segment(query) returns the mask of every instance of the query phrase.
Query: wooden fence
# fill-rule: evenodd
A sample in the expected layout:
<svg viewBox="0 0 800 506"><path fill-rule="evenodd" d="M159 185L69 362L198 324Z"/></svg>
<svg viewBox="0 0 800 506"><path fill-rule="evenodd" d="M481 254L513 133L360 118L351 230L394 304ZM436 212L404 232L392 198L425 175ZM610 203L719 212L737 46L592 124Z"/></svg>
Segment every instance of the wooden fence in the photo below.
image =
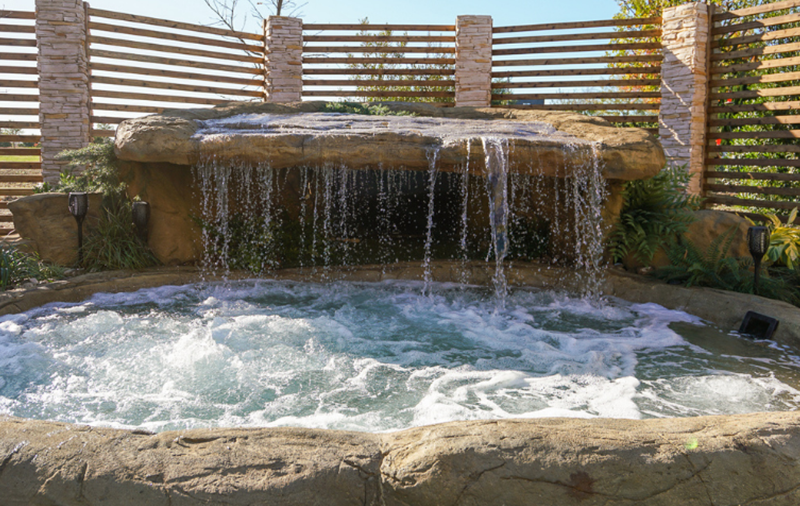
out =
<svg viewBox="0 0 800 506"><path fill-rule="evenodd" d="M800 173L796 170L800 165L800 129L800 115L796 114L800 107L797 97L800 93L800 25L799 0L790 0L729 12L720 12L712 14L711 74L709 100L708 140L704 189L707 193L707 202L739 210L767 209L785 213L800 205Z"/></svg>
<svg viewBox="0 0 800 506"><path fill-rule="evenodd" d="M158 113L167 108L216 105L235 100L264 100L264 35L249 33L88 8L89 51L91 75L91 122L95 125L94 136L113 136L113 130L97 128L101 125L116 125L124 119L147 113Z"/></svg>
<svg viewBox="0 0 800 506"><path fill-rule="evenodd" d="M455 90L455 25L381 25L359 24L303 24L303 97L320 97L362 101L383 100L406 100L411 98L444 106L454 106Z"/></svg>
<svg viewBox="0 0 800 506"><path fill-rule="evenodd" d="M495 27L493 41L492 101L499 106L543 110L576 111L600 116L616 124L632 124L657 132L658 113L661 94L661 17L647 18Z"/></svg>
<svg viewBox="0 0 800 506"><path fill-rule="evenodd" d="M33 185L42 181L40 149L33 146L39 143L40 137L39 127L37 58L34 21L34 11L0 11L0 74L4 76L0 81L0 236L13 231L11 216L7 209L8 200L19 196L33 193Z"/></svg>

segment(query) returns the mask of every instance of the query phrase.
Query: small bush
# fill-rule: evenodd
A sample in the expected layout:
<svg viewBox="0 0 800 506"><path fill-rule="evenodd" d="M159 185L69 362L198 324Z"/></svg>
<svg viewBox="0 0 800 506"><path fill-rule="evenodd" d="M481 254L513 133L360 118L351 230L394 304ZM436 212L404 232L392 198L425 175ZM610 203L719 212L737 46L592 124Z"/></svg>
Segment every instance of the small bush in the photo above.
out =
<svg viewBox="0 0 800 506"><path fill-rule="evenodd" d="M64 271L61 267L46 264L40 261L35 255L31 255L21 252L10 246L0 247L0 288L5 289L12 287L31 278L35 278L39 281L47 281L64 278Z"/></svg>

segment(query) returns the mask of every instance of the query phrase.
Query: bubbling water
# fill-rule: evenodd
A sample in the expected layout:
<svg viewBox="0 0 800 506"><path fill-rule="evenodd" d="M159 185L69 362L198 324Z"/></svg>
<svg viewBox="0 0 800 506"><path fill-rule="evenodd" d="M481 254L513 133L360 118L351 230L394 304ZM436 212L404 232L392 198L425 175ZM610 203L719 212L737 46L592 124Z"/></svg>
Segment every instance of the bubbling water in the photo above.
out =
<svg viewBox="0 0 800 506"><path fill-rule="evenodd" d="M550 292L509 290L504 308L498 309L489 290L431 283L429 294L422 295L422 282L365 284L341 283L318 284L260 281L163 287L119 294L98 294L82 304L57 304L0 319L0 412L16 416L109 426L161 430L221 426L298 426L366 431L388 431L453 420L556 416L638 418L740 413L770 410L794 410L800 406L798 358L775 346L769 348L729 337L727 349L720 349L720 336L693 317L652 304L632 304L617 300L603 305Z"/></svg>

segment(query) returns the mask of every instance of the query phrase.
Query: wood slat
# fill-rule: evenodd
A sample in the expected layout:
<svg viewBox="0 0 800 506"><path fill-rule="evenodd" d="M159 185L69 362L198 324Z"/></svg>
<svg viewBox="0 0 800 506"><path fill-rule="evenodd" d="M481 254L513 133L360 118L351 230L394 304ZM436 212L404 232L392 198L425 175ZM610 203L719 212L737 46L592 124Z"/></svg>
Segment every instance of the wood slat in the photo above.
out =
<svg viewBox="0 0 800 506"><path fill-rule="evenodd" d="M713 204L732 205L736 205L771 209L792 210L799 205L798 204L789 202L782 202L772 201L744 199L733 197L713 195L705 198L705 203Z"/></svg>
<svg viewBox="0 0 800 506"><path fill-rule="evenodd" d="M506 100L512 97L511 99L524 100L552 99L623 99L646 98L652 98L661 99L661 92L590 92L588 93L550 93L528 94L504 94L502 95L492 94L492 100Z"/></svg>
<svg viewBox="0 0 800 506"><path fill-rule="evenodd" d="M775 116L755 118L727 119L709 119L709 126L736 126L753 125L800 124L800 115L788 115L786 116Z"/></svg>
<svg viewBox="0 0 800 506"><path fill-rule="evenodd" d="M619 116L598 116L601 118L613 123L658 123L658 115L621 115Z"/></svg>
<svg viewBox="0 0 800 506"><path fill-rule="evenodd" d="M781 25L800 21L800 14L795 13L782 16L771 17L727 26L715 27L712 31L712 35L718 35L761 28Z"/></svg>
<svg viewBox="0 0 800 506"><path fill-rule="evenodd" d="M257 97L262 97L264 92L227 88L223 88L203 86L178 84L169 82L159 82L140 80L112 78L97 76L92 76L91 79L92 84L101 84L158 89L163 89L181 91L187 91L197 93L211 93L227 95Z"/></svg>
<svg viewBox="0 0 800 506"><path fill-rule="evenodd" d="M800 182L800 174L785 174L765 172L750 172L728 171L706 171L703 176L707 179L733 179L778 181L789 182Z"/></svg>
<svg viewBox="0 0 800 506"><path fill-rule="evenodd" d="M34 75L38 75L38 69L35 67L11 66L0 66L0 75L5 74L11 74Z"/></svg>
<svg viewBox="0 0 800 506"><path fill-rule="evenodd" d="M90 123L97 124L103 124L116 125L129 118L118 117L104 116L96 116L92 115L90 119Z"/></svg>
<svg viewBox="0 0 800 506"><path fill-rule="evenodd" d="M0 107L0 115L34 115L38 116L39 112L38 108L14 108ZM0 101L2 101L2 95L0 95Z"/></svg>
<svg viewBox="0 0 800 506"><path fill-rule="evenodd" d="M499 56L529 54L556 53L570 53L579 52L602 51L641 50L650 50L661 49L661 43L625 43L621 44L593 44L570 46L558 46L536 47L494 50L492 52L492 56Z"/></svg>
<svg viewBox="0 0 800 506"><path fill-rule="evenodd" d="M93 36L88 37L91 44L109 45L117 47L123 47L153 51L195 56L199 56L207 58L219 59L227 61L235 61L247 63L263 63L263 57L245 56L237 54L211 51L199 49L194 49L178 46L170 46L150 43L146 43L108 37Z"/></svg>
<svg viewBox="0 0 800 506"><path fill-rule="evenodd" d="M573 76L606 75L619 75L623 74L634 75L660 75L661 71L661 66L647 66L649 67L603 68L569 69L559 70L542 70L512 71L492 72L492 78L529 77Z"/></svg>
<svg viewBox="0 0 800 506"><path fill-rule="evenodd" d="M712 65L711 70L711 74L720 74L736 72L745 72L755 70L759 70L791 66L800 65L800 57L791 57L789 58L782 58L770 60L758 61L749 63L728 65Z"/></svg>
<svg viewBox="0 0 800 506"><path fill-rule="evenodd" d="M791 152L796 153L800 153L800 144L763 145L711 145L707 147L707 152L712 153L787 153Z"/></svg>
<svg viewBox="0 0 800 506"><path fill-rule="evenodd" d="M7 52L3 51L5 52L0 52L0 60L15 61L27 61L36 62L38 57L37 53L21 53Z"/></svg>
<svg viewBox="0 0 800 506"><path fill-rule="evenodd" d="M341 97L345 96L350 97L418 97L441 98L447 98L456 96L454 92L418 92L396 91L347 91L343 90L339 91L309 91L303 90L302 95L305 96L331 97Z"/></svg>
<svg viewBox="0 0 800 506"><path fill-rule="evenodd" d="M0 46L17 47L29 47L36 48L36 41L31 39L5 38L0 38Z"/></svg>
<svg viewBox="0 0 800 506"><path fill-rule="evenodd" d="M263 75L263 71L261 68L230 65L215 63L151 56L104 50L90 49L89 53L92 58L107 58L115 60L124 60L135 61L153 64L206 69L243 74Z"/></svg>
<svg viewBox="0 0 800 506"><path fill-rule="evenodd" d="M784 102L768 102L757 104L751 104L715 106L709 108L709 112L717 114L731 114L741 112L755 112L778 111L784 111L800 109L800 101L786 101Z"/></svg>
<svg viewBox="0 0 800 506"><path fill-rule="evenodd" d="M230 100L206 98L179 96L155 95L151 93L139 93L121 92L102 90L92 90L92 97L123 99L157 102L168 102L187 103L205 105L216 105L229 103Z"/></svg>
<svg viewBox="0 0 800 506"><path fill-rule="evenodd" d="M394 24L320 24L303 24L303 31L324 31L328 30L345 31L351 30L362 31L424 31L428 32L433 31L440 32L455 31L455 25L438 25Z"/></svg>
<svg viewBox="0 0 800 506"><path fill-rule="evenodd" d="M97 71L145 75L211 82L238 84L246 86L263 86L264 82L262 79L248 79L206 74L183 72L149 68L134 67L119 65L96 63L91 63L90 67L92 71Z"/></svg>
<svg viewBox="0 0 800 506"><path fill-rule="evenodd" d="M740 50L717 53L713 53L711 56L711 61L714 62L736 59L775 54L779 54L798 51L800 50L800 43L791 43L787 44L773 45L768 46L751 48Z"/></svg>
<svg viewBox="0 0 800 506"><path fill-rule="evenodd" d="M725 12L721 11L713 16L713 20L717 22L735 18L778 11L795 7L800 6L800 0L786 0L784 1L770 3L763 5Z"/></svg>
<svg viewBox="0 0 800 506"><path fill-rule="evenodd" d="M0 24L0 33L20 33L35 34L35 27L32 25L22 25L4 24ZM0 19L4 19L2 15L0 15Z"/></svg>
<svg viewBox="0 0 800 506"><path fill-rule="evenodd" d="M359 65L382 64L388 61L384 58L353 58L343 57L339 58L335 57L313 57L303 56L303 65L327 65L336 64ZM440 58L430 57L428 58L392 58L390 62L394 65L406 64L413 65L455 65L455 58Z"/></svg>
<svg viewBox="0 0 800 506"><path fill-rule="evenodd" d="M631 86L660 86L661 79L644 79L614 80L608 79L606 80L574 81L545 81L523 82L501 83L492 83L491 87L494 89L533 88L576 87L608 87Z"/></svg>
<svg viewBox="0 0 800 506"><path fill-rule="evenodd" d="M27 170L37 170L41 168L41 162L22 162L4 161L0 161L0 169L5 170L11 169L20 170L26 169Z"/></svg>
<svg viewBox="0 0 800 506"><path fill-rule="evenodd" d="M0 80L0 87L9 88L16 88L20 89L31 88L38 88L38 81L9 80Z"/></svg>
<svg viewBox="0 0 800 506"><path fill-rule="evenodd" d="M663 59L663 55L631 55L627 56L599 57L563 58L525 59L499 60L492 60L492 67L522 66L538 66L561 65L603 64L614 63L660 63Z"/></svg>
<svg viewBox="0 0 800 506"><path fill-rule="evenodd" d="M39 121L34 122L12 121L0 121L0 128L9 128L13 129L17 128L24 129L36 129L40 128Z"/></svg>
<svg viewBox="0 0 800 506"><path fill-rule="evenodd" d="M303 86L369 86L384 87L413 86L417 87L421 86L436 87L455 87L455 80L449 80L391 80L302 80Z"/></svg>
<svg viewBox="0 0 800 506"><path fill-rule="evenodd" d="M655 30L632 31L626 32L617 31L611 32L577 33L571 34L553 34L537 36L493 38L492 45L532 43L564 41L593 40L618 39L643 38L661 37L662 32L659 28Z"/></svg>
<svg viewBox="0 0 800 506"><path fill-rule="evenodd" d="M736 159L714 158L710 158L706 160L706 166L727 166L746 167L750 166L755 167L800 167L800 160L774 159Z"/></svg>
<svg viewBox="0 0 800 506"><path fill-rule="evenodd" d="M165 107L147 106L124 104L113 104L94 102L92 102L92 111L115 111L124 112L147 113L160 113L167 109Z"/></svg>
<svg viewBox="0 0 800 506"><path fill-rule="evenodd" d="M0 18L15 19L26 19L35 20L35 11L28 11L6 10L0 10Z"/></svg>
<svg viewBox="0 0 800 506"><path fill-rule="evenodd" d="M797 37L800 33L800 28L793 28L795 29L790 29L764 33L760 34L727 39L719 39L712 42L712 47L715 48L728 47L737 45L750 44L758 42L764 42L788 38Z"/></svg>
<svg viewBox="0 0 800 506"><path fill-rule="evenodd" d="M600 103L596 104L588 103L575 103L571 104L552 104L493 106L492 107L516 109L538 110L559 111L567 110L572 111L594 111L617 110L621 111L634 110L659 110L661 105L657 104L629 103L630 104L604 104ZM505 100L509 96L502 96L501 100Z"/></svg>
<svg viewBox="0 0 800 506"><path fill-rule="evenodd" d="M8 148L0 147L0 155L9 156L40 156L42 151L38 148Z"/></svg>
<svg viewBox="0 0 800 506"><path fill-rule="evenodd" d="M0 134L0 142L39 142L43 136L40 135L12 135Z"/></svg>
<svg viewBox="0 0 800 506"><path fill-rule="evenodd" d="M302 50L304 54L309 53L376 53L380 54L385 53L418 53L441 54L455 54L455 47L411 47L407 46L399 47L376 47L354 46L308 46L304 46Z"/></svg>
<svg viewBox="0 0 800 506"><path fill-rule="evenodd" d="M264 49L263 45L247 44L240 42L235 42L219 39L215 39L185 35L181 34L142 29L137 27L128 27L104 23L90 22L89 25L90 30L132 35L143 37L156 38L162 40L177 41L203 45L207 46L240 50L252 53L263 54Z"/></svg>
<svg viewBox="0 0 800 506"><path fill-rule="evenodd" d="M2 187L0 187L0 196L23 196L32 195L34 192L33 188Z"/></svg>
<svg viewBox="0 0 800 506"><path fill-rule="evenodd" d="M744 193L768 195L793 196L800 196L800 188L785 188L767 187L740 185L706 184L702 187L707 191L711 191L725 193Z"/></svg>
<svg viewBox="0 0 800 506"><path fill-rule="evenodd" d="M436 75L451 76L455 75L455 69L442 69L438 68L424 69L332 69L315 69L303 68L303 75Z"/></svg>
<svg viewBox="0 0 800 506"><path fill-rule="evenodd" d="M8 175L0 173L0 184L5 183L40 183L44 180L41 174L37 175L26 175L22 174L14 175Z"/></svg>
<svg viewBox="0 0 800 506"><path fill-rule="evenodd" d="M419 43L424 43L447 42L454 43L455 39L453 35L449 36L437 36L421 35L417 36L401 35L307 35L303 35L303 43L310 42L396 42Z"/></svg>
<svg viewBox="0 0 800 506"><path fill-rule="evenodd" d="M589 28L619 26L658 25L662 23L662 17L650 17L646 18L618 19L577 22L548 23L544 24L521 25L494 27L492 33L512 33L530 31L555 30L560 30L578 28Z"/></svg>
<svg viewBox="0 0 800 506"><path fill-rule="evenodd" d="M177 29L218 35L240 39L253 40L263 42L264 38L263 34L255 34L193 24L160 19L151 17L127 14L93 8L89 8L89 14L96 17L126 21Z"/></svg>
<svg viewBox="0 0 800 506"><path fill-rule="evenodd" d="M796 86L792 87L781 87L735 92L714 92L710 94L710 100L721 100L743 98L777 97L784 96L792 96L800 94L800 86Z"/></svg>
<svg viewBox="0 0 800 506"><path fill-rule="evenodd" d="M765 74L765 75L728 79L713 79L709 82L711 87L718 87L735 86L748 84L777 83L796 80L800 80L800 72L784 72L786 73Z"/></svg>
<svg viewBox="0 0 800 506"><path fill-rule="evenodd" d="M2 102L39 102L39 96L31 94L2 94Z"/></svg>
<svg viewBox="0 0 800 506"><path fill-rule="evenodd" d="M781 131L751 132L709 132L707 135L708 139L712 140L717 139L777 139L790 138L788 139L800 138L800 130L785 130Z"/></svg>
<svg viewBox="0 0 800 506"><path fill-rule="evenodd" d="M91 136L94 137L114 137L115 135L115 130L92 130L91 132Z"/></svg>

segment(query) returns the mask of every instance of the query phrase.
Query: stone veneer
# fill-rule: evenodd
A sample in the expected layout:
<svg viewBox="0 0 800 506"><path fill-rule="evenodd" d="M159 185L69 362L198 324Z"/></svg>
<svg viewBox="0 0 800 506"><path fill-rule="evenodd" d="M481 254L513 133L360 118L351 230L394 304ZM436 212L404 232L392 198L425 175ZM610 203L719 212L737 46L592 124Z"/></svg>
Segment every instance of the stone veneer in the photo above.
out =
<svg viewBox="0 0 800 506"><path fill-rule="evenodd" d="M677 165L685 165L693 176L688 191L699 196L702 192L705 149L705 134L707 115L706 104L708 91L707 84L707 46L709 39L709 9L707 4L698 2L664 9L662 39L664 58L662 65L662 94L659 121L660 140L668 160Z"/></svg>
<svg viewBox="0 0 800 506"><path fill-rule="evenodd" d="M492 41L492 16L457 16L456 27L456 50L455 77L456 87L455 98L456 106L489 107L491 102Z"/></svg>
<svg viewBox="0 0 800 506"><path fill-rule="evenodd" d="M265 22L265 101L279 103L300 101L302 93L302 48L303 44L302 25L302 19L282 16L270 16Z"/></svg>
<svg viewBox="0 0 800 506"><path fill-rule="evenodd" d="M40 99L40 119L42 138L42 169L44 181L57 182L61 170L67 162L55 161L55 156L64 149L77 149L87 146L90 140L90 103L89 64L86 48L86 13L83 2L79 0L36 0L36 36L38 48L39 95Z"/></svg>

